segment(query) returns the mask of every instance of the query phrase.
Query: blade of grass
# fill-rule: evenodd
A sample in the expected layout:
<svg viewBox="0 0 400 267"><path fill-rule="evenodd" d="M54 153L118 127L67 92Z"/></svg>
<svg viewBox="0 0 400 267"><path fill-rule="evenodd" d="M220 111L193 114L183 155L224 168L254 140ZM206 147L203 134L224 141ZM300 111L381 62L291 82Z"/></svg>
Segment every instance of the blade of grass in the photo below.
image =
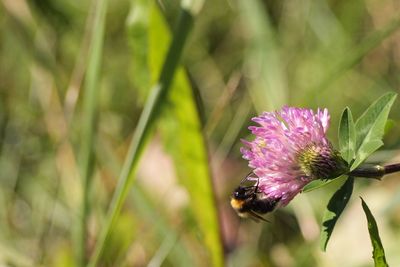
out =
<svg viewBox="0 0 400 267"><path fill-rule="evenodd" d="M231 100L236 90L238 89L240 81L242 78L242 73L234 73L230 78L226 85L224 87L222 94L218 100L209 117L204 127L204 131L209 138L217 126L222 117L224 113L224 110Z"/></svg>
<svg viewBox="0 0 400 267"><path fill-rule="evenodd" d="M180 229L182 228L175 225L170 224L166 212L157 210L160 204L152 199L151 192L142 188L139 183L131 189L131 202L134 207L135 221L139 222L143 225L149 224L153 225L151 231L154 231L155 235L154 239L146 240L144 247L148 243L153 243L163 239L167 236L176 236L177 239L172 249L167 257L169 261L173 266L180 267L193 266L194 262L185 244L176 229ZM102 166L105 166L113 175L117 175L121 166L118 156L109 143L104 140L100 140L101 143L96 147L96 154ZM116 246L109 241L105 246L105 251L108 251L110 247ZM107 260L106 253L103 253L101 260ZM137 225L131 225L130 228L137 228ZM124 255L125 255L127 251L119 251ZM132 239L127 241L131 243ZM141 232L135 234L140 235ZM115 228L113 232L114 235Z"/></svg>
<svg viewBox="0 0 400 267"><path fill-rule="evenodd" d="M190 10L182 6L180 12L175 33L158 80L158 84L152 89L141 115L137 126L119 178L117 187L110 205L109 212L106 217L105 225L102 228L99 239L96 244L95 249L88 266L92 267L96 266L101 255L110 232L119 214L134 179L133 173L136 169L139 158L156 119L159 117L161 105L165 99L169 90L175 71L177 67L185 44L193 23L194 15Z"/></svg>
<svg viewBox="0 0 400 267"><path fill-rule="evenodd" d="M83 79L84 81L85 70L87 67L88 56L90 43L90 36L92 25L93 20L94 22L94 16L96 12L93 10L97 7L93 4L90 8L89 13L86 19L85 28L81 42L78 54L76 56L74 66L70 76L68 86L66 90L63 107L64 109L65 118L68 124L71 122L81 90Z"/></svg>
<svg viewBox="0 0 400 267"><path fill-rule="evenodd" d="M174 235L170 233L168 233L157 251L148 264L147 267L161 267L166 258L173 248L175 244L177 241L177 236Z"/></svg>
<svg viewBox="0 0 400 267"><path fill-rule="evenodd" d="M333 66L331 70L326 72L327 74L323 80L318 84L314 87L313 92L318 92L319 94L328 89L330 84L331 84L336 80L344 73L351 68L360 62L362 58L379 45L387 38L393 34L400 26L400 18L395 18L382 29L374 32L357 46L353 49L351 49L342 57Z"/></svg>
<svg viewBox="0 0 400 267"><path fill-rule="evenodd" d="M233 119L225 133L221 142L218 146L215 153L222 162L225 160L235 141L241 129L245 123L251 110L251 101L248 95L245 95L237 110L236 115ZM219 166L219 164L216 165Z"/></svg>
<svg viewBox="0 0 400 267"><path fill-rule="evenodd" d="M155 5L155 1L141 0L137 0L132 2L129 14L127 20L127 24L129 40L129 44L132 52L132 58L135 59L131 61L132 71L135 78L133 84L138 95L136 100L143 105L148 93L148 88L155 83L159 77L159 72L152 82L150 78L148 57L150 56L149 39L149 25L151 16L149 8ZM157 70L160 70L161 65L159 65ZM162 49L161 46L158 48Z"/></svg>
<svg viewBox="0 0 400 267"><path fill-rule="evenodd" d="M246 66L251 74L251 81L252 83L250 92L255 106L258 111L263 111L267 108L274 109L278 109L287 102L287 82L282 64L280 49L275 37L276 33L271 24L269 16L265 9L261 1L238 1L244 26L249 35L246 54Z"/></svg>
<svg viewBox="0 0 400 267"><path fill-rule="evenodd" d="M81 213L78 233L77 250L77 266L84 266L86 263L87 219L89 212L89 195L91 171L91 164L93 156L94 131L95 123L95 115L98 90L101 59L103 44L107 5L107 0L102 0L100 1L92 1L96 6L95 11L95 15L93 23L93 30L90 43L87 72L84 87L85 87L83 105L83 116L81 152L82 176L82 209Z"/></svg>
<svg viewBox="0 0 400 267"><path fill-rule="evenodd" d="M179 229L181 227L174 227L165 220L165 216L161 216L160 212L157 212L155 205L159 204L151 201L140 186L135 186L137 187L132 188L132 197L135 208L141 218L143 218L146 223L152 224L153 228L157 235L156 240L161 240L168 236L172 236L176 237L176 241L173 247L167 256L172 266L180 267L193 266L195 263L193 256L187 246L185 246L185 242L181 242L181 237L182 233L178 232L175 228Z"/></svg>

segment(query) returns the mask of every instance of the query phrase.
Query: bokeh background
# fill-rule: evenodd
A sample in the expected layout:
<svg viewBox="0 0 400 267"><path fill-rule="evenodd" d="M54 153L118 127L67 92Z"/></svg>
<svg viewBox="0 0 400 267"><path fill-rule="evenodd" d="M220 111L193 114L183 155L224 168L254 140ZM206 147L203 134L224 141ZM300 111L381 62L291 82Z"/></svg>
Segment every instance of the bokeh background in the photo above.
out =
<svg viewBox="0 0 400 267"><path fill-rule="evenodd" d="M247 127L252 124L250 118L263 111L271 111L285 105L315 108L327 107L331 114L330 138L337 147L337 128L342 110L348 105L356 117L384 92L400 90L400 2L395 0L215 0L197 4L203 7L192 14L194 21L169 96L163 100L151 132L143 142L143 152L132 173L134 181L97 266L359 266L372 266L371 247L365 219L358 196L362 196L375 215L390 266L400 266L400 175L389 175L381 181L358 179L349 205L338 222L326 252L320 252L318 241L322 214L330 197L343 181L339 179L323 188L299 195L290 205L267 216L271 223L260 223L239 219L229 205L230 194L249 170L239 151L241 138L251 139ZM83 193L87 198L88 207L85 219L84 257L89 260L107 217L107 212L134 132L150 92L155 85L179 15L180 1L129 0L109 1L103 21L95 20L100 1L38 0L2 0L0 6L0 266L76 266ZM397 99L391 112L383 147L370 158L370 162L400 162L400 106ZM94 88L93 129L88 138L85 134L87 111L84 107L86 88ZM91 143L88 168L89 186L85 189L82 176L82 155L87 143ZM95 35L104 21L105 26L97 61L91 57ZM98 69L98 75L90 75L91 66Z"/></svg>

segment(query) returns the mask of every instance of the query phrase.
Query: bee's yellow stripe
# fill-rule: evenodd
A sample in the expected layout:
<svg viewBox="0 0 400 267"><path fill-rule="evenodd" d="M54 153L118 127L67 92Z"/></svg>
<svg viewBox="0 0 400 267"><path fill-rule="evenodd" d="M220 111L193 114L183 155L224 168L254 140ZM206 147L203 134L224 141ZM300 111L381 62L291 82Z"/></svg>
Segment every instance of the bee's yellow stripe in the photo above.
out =
<svg viewBox="0 0 400 267"><path fill-rule="evenodd" d="M236 210L240 210L241 209L244 202L244 200L239 200L232 198L230 203L232 207Z"/></svg>

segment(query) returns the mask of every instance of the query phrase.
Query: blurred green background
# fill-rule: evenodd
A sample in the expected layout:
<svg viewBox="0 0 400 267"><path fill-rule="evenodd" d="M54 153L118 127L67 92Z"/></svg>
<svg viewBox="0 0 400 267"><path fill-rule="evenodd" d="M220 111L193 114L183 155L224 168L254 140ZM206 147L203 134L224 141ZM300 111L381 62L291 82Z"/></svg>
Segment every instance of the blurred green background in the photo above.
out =
<svg viewBox="0 0 400 267"><path fill-rule="evenodd" d="M320 251L318 244L320 222L325 205L341 181L297 197L290 205L267 216L271 223L256 223L250 220L240 220L229 205L230 194L249 170L239 151L241 138L251 139L247 127L252 124L250 118L263 111L270 111L288 105L314 108L327 107L331 114L330 138L336 147L338 122L343 108L349 106L356 118L373 101L386 91L399 91L400 79L400 2L392 0L329 0L215 0L195 3L199 7L190 14L194 22L184 48L181 63L168 94L158 102L144 139L130 175L134 182L107 239L97 266L372 266L371 248L364 215L358 197L362 195L377 219L388 262L392 266L400 266L399 242L400 232L400 176L391 174L380 181L357 180L353 198L340 219L325 253ZM0 13L0 266L74 266L79 264L79 253L83 254L83 264L90 259L108 217L107 213L124 162L129 156L128 148L149 94L155 88L171 39L171 33L179 21L180 1L144 0L109 1L107 6L100 6L106 1L28 0L1 0ZM397 101L390 115L392 122L387 129L384 147L368 161L373 162L400 162L400 107ZM102 7L106 16L98 16Z"/></svg>

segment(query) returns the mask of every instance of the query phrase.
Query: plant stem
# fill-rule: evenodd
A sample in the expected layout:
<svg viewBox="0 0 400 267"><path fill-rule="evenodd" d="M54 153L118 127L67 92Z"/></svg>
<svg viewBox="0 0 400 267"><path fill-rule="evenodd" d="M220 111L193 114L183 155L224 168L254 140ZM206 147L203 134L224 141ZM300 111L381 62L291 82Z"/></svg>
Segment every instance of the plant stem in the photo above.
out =
<svg viewBox="0 0 400 267"><path fill-rule="evenodd" d="M400 171L400 163L395 163L397 164L393 164L384 166L385 170L385 174L388 174Z"/></svg>
<svg viewBox="0 0 400 267"><path fill-rule="evenodd" d="M397 164L392 164L384 166L378 165L364 165L357 168L349 173L348 175L355 177L360 177L377 179L379 180L385 175L393 173L398 172L400 171L400 163L395 163Z"/></svg>

